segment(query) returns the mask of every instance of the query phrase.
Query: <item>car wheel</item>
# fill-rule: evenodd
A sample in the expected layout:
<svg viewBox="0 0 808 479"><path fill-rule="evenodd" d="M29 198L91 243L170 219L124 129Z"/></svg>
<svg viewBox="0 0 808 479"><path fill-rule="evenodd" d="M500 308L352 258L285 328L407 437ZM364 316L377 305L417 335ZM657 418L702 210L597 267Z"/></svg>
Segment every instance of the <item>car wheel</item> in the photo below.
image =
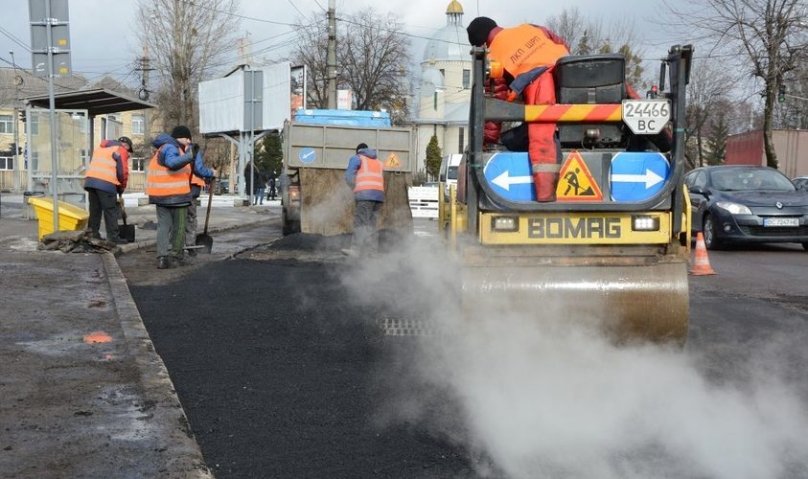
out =
<svg viewBox="0 0 808 479"><path fill-rule="evenodd" d="M808 251L808 242L803 242L802 245L805 250Z"/></svg>
<svg viewBox="0 0 808 479"><path fill-rule="evenodd" d="M707 249L714 250L720 249L723 244L718 235L718 229L711 215L706 215L703 224L703 232L705 245Z"/></svg>

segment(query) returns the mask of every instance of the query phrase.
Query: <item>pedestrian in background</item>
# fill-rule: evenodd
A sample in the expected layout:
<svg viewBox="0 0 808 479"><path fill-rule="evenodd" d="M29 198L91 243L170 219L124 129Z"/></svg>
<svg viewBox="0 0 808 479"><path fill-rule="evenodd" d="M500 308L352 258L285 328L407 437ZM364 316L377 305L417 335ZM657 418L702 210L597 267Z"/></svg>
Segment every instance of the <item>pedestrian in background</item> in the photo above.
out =
<svg viewBox="0 0 808 479"><path fill-rule="evenodd" d="M215 176L215 170L207 167L204 163L203 153L198 151L192 163L191 188L192 200L188 208L185 236L185 243L187 247L191 247L196 246L196 238L198 227L197 202L202 190L205 185L210 183L211 179ZM187 254L192 257L197 255L196 249L192 248L186 248ZM209 190L208 194L212 194Z"/></svg>
<svg viewBox="0 0 808 479"><path fill-rule="evenodd" d="M377 158L376 150L369 148L367 144L361 142L356 148L356 154L350 158L345 174L345 181L353 188L355 204L354 217L354 228L351 248L342 252L351 256L377 253L379 244L378 233L378 226L379 214L382 208L384 200L384 188L383 165Z"/></svg>
<svg viewBox="0 0 808 479"><path fill-rule="evenodd" d="M245 167L244 172L245 188L245 192L248 197L251 201L253 204L255 200L254 197L255 192L254 190L255 180L258 175L258 170L253 165L252 161L248 161Z"/></svg>
<svg viewBox="0 0 808 479"><path fill-rule="evenodd" d="M271 200L275 200L277 194L276 185L276 180L274 176L270 176L268 184L269 190L268 195L268 199Z"/></svg>
<svg viewBox="0 0 808 479"><path fill-rule="evenodd" d="M257 181L256 185L256 189L254 201L254 204L259 204L263 205L264 198L266 191L267 176L259 170L258 174L255 177Z"/></svg>
<svg viewBox="0 0 808 479"><path fill-rule="evenodd" d="M129 155L132 151L132 140L122 135L118 140L104 140L93 151L91 159L85 174L84 189L88 192L90 216L88 222L88 228L93 238L100 239L100 223L103 214L106 231L106 240L118 244L125 244L129 241L119 237L119 229L118 224L119 210L117 196L125 191L127 185L129 169L128 165Z"/></svg>
<svg viewBox="0 0 808 479"><path fill-rule="evenodd" d="M149 203L156 205L157 221L157 256L159 269L173 268L186 262L183 256L188 207L192 201L191 184L192 164L198 153L198 145L192 144L190 128L181 125L174 128L170 135L162 133L151 143L156 149L149 163L147 174L146 192L149 197Z"/></svg>

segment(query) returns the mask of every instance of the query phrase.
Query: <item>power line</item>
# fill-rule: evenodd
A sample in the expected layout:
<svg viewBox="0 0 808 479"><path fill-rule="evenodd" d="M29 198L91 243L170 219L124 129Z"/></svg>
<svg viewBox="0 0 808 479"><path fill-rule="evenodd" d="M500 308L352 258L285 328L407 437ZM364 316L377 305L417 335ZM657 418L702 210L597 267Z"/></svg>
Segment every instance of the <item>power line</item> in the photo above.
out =
<svg viewBox="0 0 808 479"><path fill-rule="evenodd" d="M1 33L8 38L13 42L25 49L27 52L31 52L31 48L26 44L4 28L0 26L0 33Z"/></svg>
<svg viewBox="0 0 808 479"><path fill-rule="evenodd" d="M258 22L293 27L302 27L302 25L295 23L281 22L243 15L219 9L210 9L208 10L215 12L239 18ZM180 0L184 3L197 7L202 7L191 0Z"/></svg>
<svg viewBox="0 0 808 479"><path fill-rule="evenodd" d="M290 5L303 17L305 17L305 16L302 11L298 8L292 0L287 0Z"/></svg>

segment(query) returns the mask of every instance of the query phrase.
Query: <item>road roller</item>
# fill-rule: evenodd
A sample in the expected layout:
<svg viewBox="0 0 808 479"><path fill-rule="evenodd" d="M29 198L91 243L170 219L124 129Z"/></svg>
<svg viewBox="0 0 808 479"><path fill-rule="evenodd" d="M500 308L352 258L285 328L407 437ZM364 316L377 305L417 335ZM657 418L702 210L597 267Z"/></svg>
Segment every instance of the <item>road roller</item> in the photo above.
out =
<svg viewBox="0 0 808 479"><path fill-rule="evenodd" d="M621 341L685 342L688 328L688 277L690 204L684 184L686 92L693 52L691 45L674 45L661 62L658 83L640 95L626 81L626 59L616 54L561 57L545 74L551 75L555 99L525 102L524 95L511 91L507 98L494 94L492 83L503 76L502 69L489 59L486 48L472 48L473 63L468 146L464 152L456 187L440 182L438 226L457 264L459 296L466 314L520 314L540 320L592 326ZM532 151L533 136L550 134L556 160L549 162ZM483 133L493 123L502 132L494 142ZM512 89L517 82L505 75ZM536 123L546 127L531 130Z"/></svg>

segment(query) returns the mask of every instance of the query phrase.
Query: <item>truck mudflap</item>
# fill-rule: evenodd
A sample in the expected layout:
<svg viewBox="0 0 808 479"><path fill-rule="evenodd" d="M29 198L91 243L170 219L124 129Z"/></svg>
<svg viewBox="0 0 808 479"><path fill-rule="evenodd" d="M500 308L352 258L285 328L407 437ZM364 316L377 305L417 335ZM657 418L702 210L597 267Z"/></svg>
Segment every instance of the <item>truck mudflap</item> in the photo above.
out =
<svg viewBox="0 0 808 479"><path fill-rule="evenodd" d="M532 255L506 248L487 247L484 254L465 253L461 267L462 281L460 293L465 317L500 317L504 314L522 317L530 321L596 330L619 342L643 340L684 344L687 335L689 299L686 256L677 254L659 256L650 251L642 252L630 247L616 255L613 249L605 247L597 252L589 251L589 256L578 256L559 250L556 255Z"/></svg>

